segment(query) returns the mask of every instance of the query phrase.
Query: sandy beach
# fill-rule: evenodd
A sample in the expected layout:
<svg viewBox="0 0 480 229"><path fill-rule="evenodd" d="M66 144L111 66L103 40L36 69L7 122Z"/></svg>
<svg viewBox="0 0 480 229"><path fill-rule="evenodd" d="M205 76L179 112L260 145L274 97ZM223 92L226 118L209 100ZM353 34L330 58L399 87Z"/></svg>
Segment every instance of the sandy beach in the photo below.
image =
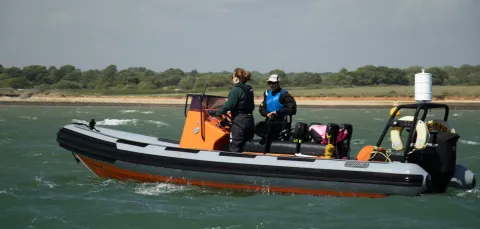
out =
<svg viewBox="0 0 480 229"><path fill-rule="evenodd" d="M61 95L34 95L27 98L2 96L0 99L0 105L49 105L88 106L181 106L185 104L185 97L168 97L146 96L129 95L123 96L83 96ZM297 105L302 106L327 107L342 108L360 108L377 107L387 108L392 107L394 100L401 104L410 103L414 102L414 98L404 97L296 97ZM480 109L480 98L456 97L450 97L443 100L433 99L433 102L445 103L453 108L460 109ZM257 105L261 103L261 96L254 100Z"/></svg>

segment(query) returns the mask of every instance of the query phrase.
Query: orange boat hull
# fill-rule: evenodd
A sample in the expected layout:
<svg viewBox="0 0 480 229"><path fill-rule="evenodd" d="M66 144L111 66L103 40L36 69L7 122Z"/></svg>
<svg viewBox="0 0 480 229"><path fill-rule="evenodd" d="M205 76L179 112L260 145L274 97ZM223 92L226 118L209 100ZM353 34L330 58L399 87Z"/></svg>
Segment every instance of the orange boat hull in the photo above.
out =
<svg viewBox="0 0 480 229"><path fill-rule="evenodd" d="M367 193L355 192L344 192L325 190L316 190L296 188L280 187L271 186L267 187L259 185L233 184L207 181L201 180L190 180L183 178L178 178L166 176L161 176L126 170L101 161L96 160L82 155L76 154L76 157L82 161L94 174L100 177L122 180L130 180L144 182L162 182L167 183L199 186L206 187L241 190L260 192L268 192L288 194L303 194L328 196L351 197L381 198L387 196L384 194Z"/></svg>

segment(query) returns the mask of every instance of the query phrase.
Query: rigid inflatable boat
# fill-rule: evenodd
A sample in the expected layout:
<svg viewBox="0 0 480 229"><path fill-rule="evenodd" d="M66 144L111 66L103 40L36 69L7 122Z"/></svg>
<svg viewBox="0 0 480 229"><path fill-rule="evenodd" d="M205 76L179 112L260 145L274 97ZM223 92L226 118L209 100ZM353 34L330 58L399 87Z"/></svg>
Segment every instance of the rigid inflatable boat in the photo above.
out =
<svg viewBox="0 0 480 229"><path fill-rule="evenodd" d="M376 145L367 145L354 157L350 156L350 144L353 134L353 126L349 124L319 123L309 124L298 122L293 126L291 117L282 123L258 122L256 128L256 137L247 142L243 153L228 152L228 147L230 140L230 121L228 116L210 116L208 110L215 110L225 103L226 97L201 94L187 94L184 114L186 118L180 140L170 140L95 126L95 121L91 120L90 124L75 123L64 126L57 132L57 141L61 147L72 152L77 162L82 163L98 177L146 182L162 182L264 192L363 197L384 197L390 195L415 196L428 193L444 193L448 187L469 189L474 187L476 182L474 174L466 168L456 164L456 146L459 136L447 123L449 108L447 104L430 103L414 103L397 106L392 112ZM425 120L430 109L443 109L445 113L443 120ZM283 125L285 130L274 136L269 136L269 125ZM398 117L401 109L411 109L415 111L413 116ZM382 147L382 143L388 134L392 147Z"/></svg>

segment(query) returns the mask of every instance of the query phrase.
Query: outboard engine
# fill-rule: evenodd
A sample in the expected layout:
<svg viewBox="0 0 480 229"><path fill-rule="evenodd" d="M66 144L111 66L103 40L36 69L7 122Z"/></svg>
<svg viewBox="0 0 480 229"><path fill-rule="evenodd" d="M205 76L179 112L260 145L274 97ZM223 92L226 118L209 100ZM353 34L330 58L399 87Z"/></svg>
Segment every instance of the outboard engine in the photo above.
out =
<svg viewBox="0 0 480 229"><path fill-rule="evenodd" d="M456 167L456 146L460 136L456 133L442 132L438 132L431 132L430 141L432 147L427 147L424 151L419 151L410 157L409 158L409 162L416 163L431 175L431 183L430 187L427 187L426 193L444 193L446 190L451 180L455 173Z"/></svg>

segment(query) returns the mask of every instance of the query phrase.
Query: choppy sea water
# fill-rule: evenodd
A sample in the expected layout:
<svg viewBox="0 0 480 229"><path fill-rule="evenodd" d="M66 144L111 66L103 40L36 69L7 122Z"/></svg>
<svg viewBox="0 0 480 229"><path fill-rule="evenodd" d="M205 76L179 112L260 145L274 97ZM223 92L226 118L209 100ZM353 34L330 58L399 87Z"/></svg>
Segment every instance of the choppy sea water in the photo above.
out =
<svg viewBox="0 0 480 229"><path fill-rule="evenodd" d="M268 193L254 193L166 184L152 184L128 182L97 178L81 164L77 164L69 152L59 147L56 141L56 132L64 125L73 122L87 122L94 117L99 126L172 139L179 138L183 125L183 108L175 107L147 108L106 107L0 106L0 228L202 228L336 228L343 227L366 228L480 228L480 189L464 190L449 189L446 194L411 197L393 196L380 199L328 197L301 195L284 195ZM350 123L354 125L354 134L352 144L352 156L366 144L375 144L388 118L388 109L332 109L300 108L294 122ZM470 110L451 110L449 122L461 136L458 146L457 163L469 167L478 177L480 173L480 134L477 130L480 126L480 111ZM440 113L433 113L430 118L441 118ZM256 121L261 118L256 114Z"/></svg>

